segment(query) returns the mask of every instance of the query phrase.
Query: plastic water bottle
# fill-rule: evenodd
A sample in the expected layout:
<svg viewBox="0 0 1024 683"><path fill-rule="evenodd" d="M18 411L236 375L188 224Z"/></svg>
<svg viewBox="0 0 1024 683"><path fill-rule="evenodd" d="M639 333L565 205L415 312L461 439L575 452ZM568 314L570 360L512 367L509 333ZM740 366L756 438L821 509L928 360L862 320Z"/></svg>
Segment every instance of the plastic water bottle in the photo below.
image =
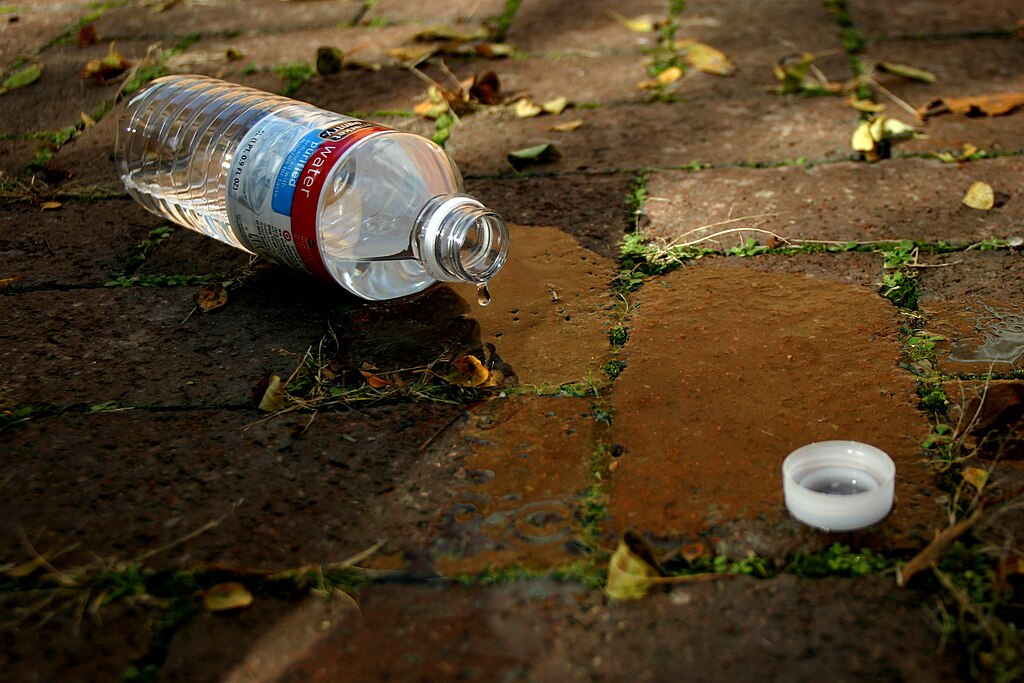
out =
<svg viewBox="0 0 1024 683"><path fill-rule="evenodd" d="M128 192L145 208L193 230L249 252L335 282L364 299L383 300L413 294L439 281L477 283L481 305L490 299L485 285L505 263L510 243L504 220L467 195L458 169L443 148L422 137L332 113L301 102L202 76L172 76L159 79L129 100L119 123L116 145L118 167Z"/></svg>

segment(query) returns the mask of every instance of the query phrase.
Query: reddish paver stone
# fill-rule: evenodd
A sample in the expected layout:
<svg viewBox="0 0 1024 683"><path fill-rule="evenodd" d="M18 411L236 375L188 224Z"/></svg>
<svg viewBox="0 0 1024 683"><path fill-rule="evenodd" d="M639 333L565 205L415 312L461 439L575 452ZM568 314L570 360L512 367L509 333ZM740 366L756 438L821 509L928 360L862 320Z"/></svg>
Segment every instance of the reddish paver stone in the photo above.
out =
<svg viewBox="0 0 1024 683"><path fill-rule="evenodd" d="M0 100L0 133L21 136L31 133L57 130L82 124L81 114L96 115L105 103L114 99L122 83L117 81L100 84L91 79L85 81L79 76L89 60L103 58L109 52L109 44L102 43L86 47L60 45L45 51L40 59L43 69L41 77L32 85L6 93ZM116 48L127 59L134 62L145 56L147 47L145 41L118 41Z"/></svg>
<svg viewBox="0 0 1024 683"><path fill-rule="evenodd" d="M520 4L507 38L521 50L541 53L553 51L592 50L634 50L654 44L656 37L651 34L641 34L630 31L616 21L610 13L615 12L628 17L647 15L655 19L665 18L666 4L652 0L598 0L579 5L569 13L559 0L541 0Z"/></svg>
<svg viewBox="0 0 1024 683"><path fill-rule="evenodd" d="M725 229L752 227L770 230L786 238L851 241L911 239L960 243L1024 234L1024 196L1016 191L1024 163L1016 157L957 166L917 159L887 161L874 164L844 163L804 167L795 166L770 169L709 169L698 173L662 172L653 173L647 184L648 199L646 209L650 222L645 232L661 240L682 242L695 240ZM985 180L1005 198L1000 206L988 212L969 209L960 202L967 189L975 180ZM723 236L721 245L726 249L751 236L763 243L766 235L740 233ZM754 218L722 225L722 221L745 216Z"/></svg>
<svg viewBox="0 0 1024 683"><path fill-rule="evenodd" d="M229 305L205 316L195 310L196 287L78 290L72 300L59 290L22 293L4 298L6 324L0 332L0 362L5 366L4 398L20 403L50 403L64 406L115 402L119 405L196 405L248 403L252 385L268 371L286 375L298 364L298 358L323 335L327 307L338 292L299 274L275 271L233 292Z"/></svg>
<svg viewBox="0 0 1024 683"><path fill-rule="evenodd" d="M164 11L155 11L151 8L135 3L107 11L95 24L104 40L116 39L120 42L127 38L170 39L190 36L199 31L207 35L219 33L273 33L347 25L359 15L364 4L362 0L339 0L332 2L293 2L283 5L276 0L246 0L242 3L231 0L208 0L204 2L178 2Z"/></svg>
<svg viewBox="0 0 1024 683"><path fill-rule="evenodd" d="M85 10L69 8L69 2L58 5L51 3L47 7L35 2L32 7L16 5L17 11L0 15L0 68L10 67L19 57L27 59L36 55L52 41L74 26L76 20L84 14Z"/></svg>
<svg viewBox="0 0 1024 683"><path fill-rule="evenodd" d="M629 174L592 175L588 174L547 177L491 178L467 178L466 185L469 193L510 222L525 225L553 225L574 237L585 247L603 256L615 258L618 254L618 245L632 218L625 207L626 198L632 190L633 176Z"/></svg>
<svg viewBox="0 0 1024 683"><path fill-rule="evenodd" d="M501 15L505 8L505 0L381 0L372 4L363 17L363 22L371 22L383 20L389 22L418 22L434 25L450 25L457 29L466 30L465 24L487 20Z"/></svg>
<svg viewBox="0 0 1024 683"><path fill-rule="evenodd" d="M932 257L926 260L929 265L944 266L922 269L920 307L927 317L928 331L946 338L938 345L939 353L934 363L940 371L954 374L995 372L1004 373L1024 367L1024 259L1019 252L970 252Z"/></svg>
<svg viewBox="0 0 1024 683"><path fill-rule="evenodd" d="M884 0L847 0L854 23L859 31L870 36L918 36L932 34L949 34L996 31L1010 32L1020 17L1020 4L1014 0L989 0L984 3L965 3L954 0L917 0L894 5Z"/></svg>
<svg viewBox="0 0 1024 683"><path fill-rule="evenodd" d="M122 411L97 415L82 414L40 418L2 432L4 490L1 561L27 561L18 538L20 526L42 553L80 544L60 560L65 569L104 560L131 560L170 544L170 548L139 561L149 568L194 567L208 563L281 570L317 563L342 562L385 538L387 542L375 558L382 561L427 547L427 534L439 510L449 508L456 490L450 479L459 464L448 454L449 442L442 434L423 450L419 449L462 410L453 406L409 405L361 409L361 413L296 415L269 419L254 410L151 412ZM187 535L216 520L220 524L184 541Z"/></svg>
<svg viewBox="0 0 1024 683"><path fill-rule="evenodd" d="M609 350L606 331L610 325L609 312L614 302L608 286L616 271L613 262L582 247L569 235L554 228L519 228L512 226L510 259L489 286L493 299L489 306L482 308L473 303L468 315L480 322L480 341L494 343L498 353L512 368L523 384L556 385L581 380L590 372L597 372ZM475 286L459 284L452 288L468 302L476 302Z"/></svg>
<svg viewBox="0 0 1024 683"><path fill-rule="evenodd" d="M528 397L515 399L485 414L471 413L468 425L459 433L458 442L467 451L456 479L457 492L454 506L446 511L435 534L435 567L445 575L514 566L544 569L566 564L580 557L574 540L579 534L579 497L589 483L589 463L593 456L595 423L589 400Z"/></svg>
<svg viewBox="0 0 1024 683"><path fill-rule="evenodd" d="M139 245L159 222L148 220L150 215L133 202L122 200L91 202L63 202L57 210L43 210L39 204L21 202L4 209L7 217L0 227L0 278L23 277L22 286L55 285L101 285L121 275L129 258L139 252Z"/></svg>
<svg viewBox="0 0 1024 683"><path fill-rule="evenodd" d="M147 651L160 613L158 607L128 600L98 605L95 610L82 610L80 605L90 597L88 589L58 591L54 590L28 590L18 593L5 591L0 613L4 628L0 630L0 664L6 681L13 683L47 683L53 681L119 681ZM46 603L47 594L54 599Z"/></svg>
<svg viewBox="0 0 1024 683"><path fill-rule="evenodd" d="M817 160L849 158L849 137L857 119L839 98L794 99L774 96L759 99L711 100L697 104L607 106L591 110L569 110L556 117L517 119L511 114L465 117L461 125L453 127L448 147L466 174L512 174L506 156L511 151L545 143L554 144L563 156L556 162L527 168L526 173L545 173L576 170L605 171L688 166L694 162L719 164L773 162L803 158ZM553 132L551 126L581 118L584 126L570 133ZM743 123L757 117L757 126Z"/></svg>
<svg viewBox="0 0 1024 683"><path fill-rule="evenodd" d="M921 459L919 444L929 429L926 417L915 409L913 376L899 369L898 319L895 310L871 289L795 275L722 270L695 266L648 283L639 295L626 349L627 367L614 386L615 438L625 449L613 476L609 524L619 530L632 526L659 537L699 534L736 519L764 519L768 524L784 515L780 467L786 455L801 444L828 439L850 439L874 444L891 454L897 464L897 506L893 514L878 526L873 543L890 547L922 546L941 524L940 511L920 490L930 487L930 476Z"/></svg>

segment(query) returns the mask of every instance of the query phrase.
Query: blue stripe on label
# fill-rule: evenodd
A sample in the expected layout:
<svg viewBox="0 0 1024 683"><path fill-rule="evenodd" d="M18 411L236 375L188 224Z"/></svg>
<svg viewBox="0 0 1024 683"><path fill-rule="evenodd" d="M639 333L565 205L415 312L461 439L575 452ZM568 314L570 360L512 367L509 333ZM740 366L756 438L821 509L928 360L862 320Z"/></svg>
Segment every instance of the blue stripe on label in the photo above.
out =
<svg viewBox="0 0 1024 683"><path fill-rule="evenodd" d="M307 134L299 140L285 159L275 181L272 198L272 209L277 213L287 216L291 216L292 203L297 181L307 161L323 141L319 136L321 130L315 130Z"/></svg>

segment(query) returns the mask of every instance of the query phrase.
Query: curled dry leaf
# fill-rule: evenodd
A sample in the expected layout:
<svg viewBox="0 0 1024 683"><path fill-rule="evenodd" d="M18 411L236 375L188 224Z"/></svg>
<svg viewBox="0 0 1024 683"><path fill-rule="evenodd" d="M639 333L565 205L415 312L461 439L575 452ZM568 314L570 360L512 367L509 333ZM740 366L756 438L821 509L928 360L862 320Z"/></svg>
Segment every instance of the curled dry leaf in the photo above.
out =
<svg viewBox="0 0 1024 683"><path fill-rule="evenodd" d="M480 360L473 355L467 355L456 359L452 363L452 368L457 371L458 376L454 384L471 387L494 386L494 384L491 380L491 373Z"/></svg>
<svg viewBox="0 0 1024 683"><path fill-rule="evenodd" d="M1024 106L1024 92L1013 92L960 98L938 98L929 102L917 110L917 115L922 119L949 112L971 117L982 116L1000 116L1008 114Z"/></svg>
<svg viewBox="0 0 1024 683"><path fill-rule="evenodd" d="M77 43L78 47L86 47L98 43L100 39L95 24L87 24L79 28L77 35Z"/></svg>
<svg viewBox="0 0 1024 683"><path fill-rule="evenodd" d="M658 89L669 85L679 80L684 74L682 68L675 66L670 66L662 71L654 78L644 80L638 83L638 88L642 90Z"/></svg>
<svg viewBox="0 0 1024 683"><path fill-rule="evenodd" d="M50 201L42 204L40 209L44 211L49 210L54 210L58 209L62 207L62 203L57 201Z"/></svg>
<svg viewBox="0 0 1024 683"><path fill-rule="evenodd" d="M500 94L500 81L497 75L492 69L481 74L474 74L468 86L468 91L470 100L486 105L495 105L499 103L501 99Z"/></svg>
<svg viewBox="0 0 1024 683"><path fill-rule="evenodd" d="M976 467L965 467L961 472L962 478L971 485L979 492L983 490L989 478L989 472L984 469Z"/></svg>
<svg viewBox="0 0 1024 683"><path fill-rule="evenodd" d="M945 163L954 163L964 161L969 159L980 150L978 147L970 143L965 143L962 147L962 151L958 154L946 152L938 152L933 155Z"/></svg>
<svg viewBox="0 0 1024 683"><path fill-rule="evenodd" d="M568 105L569 101L567 97L561 96L548 101L542 104L541 108L546 112L557 116L563 112Z"/></svg>
<svg viewBox="0 0 1024 683"><path fill-rule="evenodd" d="M731 76L735 74L737 69L734 63L723 53L717 49L701 42L689 39L685 39L674 42L675 49L683 51L685 60L692 66L705 73L722 76Z"/></svg>
<svg viewBox="0 0 1024 683"><path fill-rule="evenodd" d="M859 99L851 97L845 102L850 106L856 110L868 113L880 113L886 110L886 105L869 100L863 99Z"/></svg>
<svg viewBox="0 0 1024 683"><path fill-rule="evenodd" d="M576 119L552 126L548 129L555 132L571 132L581 127L584 123L584 119Z"/></svg>
<svg viewBox="0 0 1024 683"><path fill-rule="evenodd" d="M89 60L81 73L82 79L91 79L101 84L121 75L131 67L132 63L114 50L114 43L111 43L108 54L101 59Z"/></svg>
<svg viewBox="0 0 1024 683"><path fill-rule="evenodd" d="M390 383L372 372L361 368L359 372L366 380L371 387L375 389L381 389L390 386Z"/></svg>
<svg viewBox="0 0 1024 683"><path fill-rule="evenodd" d="M215 612L227 611L245 608L253 603L253 595L243 584L236 582L226 582L213 586L202 594L203 604L208 611Z"/></svg>
<svg viewBox="0 0 1024 683"><path fill-rule="evenodd" d="M462 42L469 42L488 39L489 35L488 29L484 26L468 27L454 27L446 25L437 25L426 28L414 35L414 40L421 42L441 41Z"/></svg>
<svg viewBox="0 0 1024 683"><path fill-rule="evenodd" d="M284 385L280 376L276 375L271 375L268 379L267 385L259 404L258 409L265 412L278 412L284 409L285 405L285 396Z"/></svg>
<svg viewBox="0 0 1024 683"><path fill-rule="evenodd" d="M656 578L661 577L663 573L650 547L640 534L632 530L628 530L621 539L610 560L608 574L604 591L610 598L619 600L636 599L645 597L650 588L656 584Z"/></svg>
<svg viewBox="0 0 1024 683"><path fill-rule="evenodd" d="M881 158L889 142L913 138L917 133L915 128L898 120L882 115L865 121L861 121L851 137L851 146L854 151L861 152L868 161L876 161Z"/></svg>
<svg viewBox="0 0 1024 683"><path fill-rule="evenodd" d="M880 71L901 77L909 80L913 80L925 83L934 83L937 77L932 73L926 70L906 65L884 61L876 63L876 68Z"/></svg>
<svg viewBox="0 0 1024 683"><path fill-rule="evenodd" d="M971 185L963 198L962 203L971 208L978 210L990 210L994 205L994 193L992 187L986 183L981 181L976 181Z"/></svg>
<svg viewBox="0 0 1024 683"><path fill-rule="evenodd" d="M606 15L629 30L638 33L649 33L657 29L660 24L648 15L644 15L633 18L629 18L615 11L608 11Z"/></svg>
<svg viewBox="0 0 1024 683"><path fill-rule="evenodd" d="M201 311L205 313L219 308L225 305L228 301L228 292L225 286L221 283L209 283L201 286L198 292L198 305Z"/></svg>
<svg viewBox="0 0 1024 683"><path fill-rule="evenodd" d="M535 117L541 114L543 110L542 107L534 103L528 98L522 98L516 102L514 111L517 118L530 118Z"/></svg>

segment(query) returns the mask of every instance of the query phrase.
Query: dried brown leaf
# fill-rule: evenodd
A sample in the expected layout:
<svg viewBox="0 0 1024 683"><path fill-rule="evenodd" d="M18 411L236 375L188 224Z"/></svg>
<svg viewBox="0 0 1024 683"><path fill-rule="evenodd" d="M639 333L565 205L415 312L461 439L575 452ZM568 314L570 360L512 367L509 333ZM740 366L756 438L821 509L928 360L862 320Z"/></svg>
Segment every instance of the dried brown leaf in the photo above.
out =
<svg viewBox="0 0 1024 683"><path fill-rule="evenodd" d="M91 79L101 84L121 75L131 67L132 63L114 49L114 43L111 43L108 54L101 59L89 60L80 75L84 79Z"/></svg>
<svg viewBox="0 0 1024 683"><path fill-rule="evenodd" d="M228 292L225 286L221 283L209 283L201 286L198 292L198 307L205 313L222 307L228 303Z"/></svg>
<svg viewBox="0 0 1024 683"><path fill-rule="evenodd" d="M940 98L932 100L917 110L918 116L923 119L943 113L950 112L970 117L983 116L1000 116L1009 114L1024 106L1024 92L1013 92L960 98Z"/></svg>
<svg viewBox="0 0 1024 683"><path fill-rule="evenodd" d="M683 51L685 60L692 66L705 73L722 76L731 76L735 74L737 69L734 63L721 51L713 47L695 40L685 39L674 42L675 49Z"/></svg>
<svg viewBox="0 0 1024 683"><path fill-rule="evenodd" d="M385 388L392 384L388 381L383 379L374 373L364 369L362 369L358 372L364 377L371 388L378 389Z"/></svg>
<svg viewBox="0 0 1024 683"><path fill-rule="evenodd" d="M99 34L94 24L87 24L78 29L77 36L77 43L78 47L86 47L98 43L100 39Z"/></svg>
<svg viewBox="0 0 1024 683"><path fill-rule="evenodd" d="M266 412L277 412L285 409L285 396L284 385L280 376L276 375L272 375L268 378L268 382L259 404L259 410Z"/></svg>

